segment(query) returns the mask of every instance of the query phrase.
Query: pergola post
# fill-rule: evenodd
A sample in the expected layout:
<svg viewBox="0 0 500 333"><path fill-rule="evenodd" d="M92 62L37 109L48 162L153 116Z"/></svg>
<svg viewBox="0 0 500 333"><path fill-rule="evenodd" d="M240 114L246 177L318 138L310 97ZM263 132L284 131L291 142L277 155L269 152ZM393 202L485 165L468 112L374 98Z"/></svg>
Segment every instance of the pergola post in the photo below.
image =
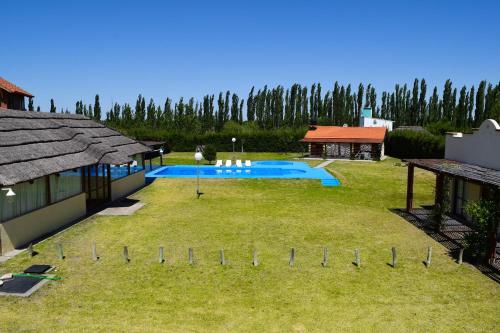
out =
<svg viewBox="0 0 500 333"><path fill-rule="evenodd" d="M496 255L497 237L497 231L498 227L500 224L500 214L497 214L496 221L493 225L489 232L488 239L490 245L489 248L488 259L490 264L492 264L492 261L495 260ZM493 199L497 206L497 209L500 210L500 188L496 187L494 190Z"/></svg>
<svg viewBox="0 0 500 333"><path fill-rule="evenodd" d="M437 175L436 173L435 193L435 206L440 205L438 206L442 206L443 202L443 198L444 192L443 194L444 184L444 174L438 173Z"/></svg>
<svg viewBox="0 0 500 333"><path fill-rule="evenodd" d="M406 209L409 213L413 208L413 194L414 174L414 165L410 163L411 164L408 164L407 187L407 192Z"/></svg>

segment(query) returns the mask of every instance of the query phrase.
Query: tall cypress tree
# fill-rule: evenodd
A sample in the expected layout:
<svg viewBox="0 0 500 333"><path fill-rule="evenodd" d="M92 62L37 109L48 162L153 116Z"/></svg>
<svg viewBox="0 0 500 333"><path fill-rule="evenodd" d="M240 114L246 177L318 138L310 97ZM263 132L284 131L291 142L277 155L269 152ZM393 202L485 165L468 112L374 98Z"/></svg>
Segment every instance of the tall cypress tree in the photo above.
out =
<svg viewBox="0 0 500 333"><path fill-rule="evenodd" d="M419 79L415 78L413 86L410 110L409 121L411 125L415 125L417 124L417 120L419 95Z"/></svg>
<svg viewBox="0 0 500 333"><path fill-rule="evenodd" d="M238 108L239 104L239 98L234 92L232 96L231 115L231 121L238 122L238 118L239 112Z"/></svg>
<svg viewBox="0 0 500 333"><path fill-rule="evenodd" d="M479 127L479 126L484 119L485 98L486 80L485 82L484 80L480 82L476 95L476 104L474 121L474 125L475 127Z"/></svg>
<svg viewBox="0 0 500 333"><path fill-rule="evenodd" d="M467 111L468 113L467 126L470 127L473 125L474 117L473 113L474 109L474 104L475 90L474 86L472 86L469 93L468 105L468 109Z"/></svg>
<svg viewBox="0 0 500 333"><path fill-rule="evenodd" d="M359 122L360 114L361 110L363 106L364 91L364 87L362 83L360 83L358 87L357 98L357 112L355 122L357 123Z"/></svg>
<svg viewBox="0 0 500 333"><path fill-rule="evenodd" d="M440 116L439 111L440 113L439 106L439 98L437 90L437 87L434 87L432 96L431 97L429 101L429 122L434 122L439 121L441 117Z"/></svg>
<svg viewBox="0 0 500 333"><path fill-rule="evenodd" d="M422 78L420 85L420 93L418 105L418 113L417 117L419 125L423 125L427 120L426 120L428 116L426 111L427 107L426 102L426 94L427 86L425 81L426 80Z"/></svg>
<svg viewBox="0 0 500 333"><path fill-rule="evenodd" d="M453 102L452 101L452 84L450 79L448 79L445 83L443 94L442 102L443 108L443 118L449 120L450 118L451 120L453 107L452 106Z"/></svg>
<svg viewBox="0 0 500 333"><path fill-rule="evenodd" d="M50 102L50 113L55 113L56 111L55 103L53 99L51 99Z"/></svg>
<svg viewBox="0 0 500 333"><path fill-rule="evenodd" d="M223 122L223 124L229 120L230 100L230 91L226 91L226 93L224 105Z"/></svg>
<svg viewBox="0 0 500 333"><path fill-rule="evenodd" d="M101 119L101 108L99 100L99 96L97 93L95 97L94 110L94 119L98 121L102 120Z"/></svg>
<svg viewBox="0 0 500 333"><path fill-rule="evenodd" d="M379 116L378 115L377 106L377 96L375 90L376 89L372 86L370 90L370 106L375 117Z"/></svg>
<svg viewBox="0 0 500 333"><path fill-rule="evenodd" d="M254 92L254 88L253 85L248 96L247 103L247 121L249 122L253 122L255 119L255 115L254 98L253 96Z"/></svg>
<svg viewBox="0 0 500 333"><path fill-rule="evenodd" d="M34 97L29 97L28 104L28 110L30 111L34 111L33 98Z"/></svg>

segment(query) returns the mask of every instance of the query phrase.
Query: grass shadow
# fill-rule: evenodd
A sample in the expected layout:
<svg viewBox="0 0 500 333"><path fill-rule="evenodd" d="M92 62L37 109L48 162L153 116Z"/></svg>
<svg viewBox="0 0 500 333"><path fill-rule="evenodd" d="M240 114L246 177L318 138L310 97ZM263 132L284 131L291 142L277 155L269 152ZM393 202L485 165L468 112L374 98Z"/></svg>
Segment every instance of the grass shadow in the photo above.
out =
<svg viewBox="0 0 500 333"><path fill-rule="evenodd" d="M415 208L410 213L404 209L394 208L388 210L401 217L419 229L423 231L429 236L442 245L448 250L448 254L451 258L456 259L461 248L465 247L464 237L467 233L474 232L470 228L453 219L449 218L446 220L445 231L439 232L432 228L428 219L430 212L429 207ZM500 265L495 262L494 265L488 265L475 263L466 256L464 256L464 260L473 265L482 273L494 281L500 284ZM427 267L427 262L423 260L423 264Z"/></svg>

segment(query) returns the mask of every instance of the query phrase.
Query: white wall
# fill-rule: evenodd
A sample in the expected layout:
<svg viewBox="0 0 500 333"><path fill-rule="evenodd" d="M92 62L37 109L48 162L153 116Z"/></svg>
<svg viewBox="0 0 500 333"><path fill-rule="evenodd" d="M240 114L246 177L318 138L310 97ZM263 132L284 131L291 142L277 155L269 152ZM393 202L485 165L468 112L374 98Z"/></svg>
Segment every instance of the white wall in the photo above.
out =
<svg viewBox="0 0 500 333"><path fill-rule="evenodd" d="M489 119L483 122L478 130L474 131L473 134L451 133L446 136L445 157L447 159L454 160L465 163L477 165L492 169L500 170L500 126L495 120Z"/></svg>
<svg viewBox="0 0 500 333"><path fill-rule="evenodd" d="M119 198L127 195L144 186L145 184L145 170L138 172L129 176L112 181L111 186L111 200L115 200Z"/></svg>
<svg viewBox="0 0 500 333"><path fill-rule="evenodd" d="M0 223L1 250L4 253L24 245L40 237L50 233L78 219L86 214L86 205L85 192L75 196L20 216L5 222Z"/></svg>
<svg viewBox="0 0 500 333"><path fill-rule="evenodd" d="M393 121L389 120L381 119L377 118L361 117L360 120L360 127L383 127L387 128L388 132L393 130Z"/></svg>

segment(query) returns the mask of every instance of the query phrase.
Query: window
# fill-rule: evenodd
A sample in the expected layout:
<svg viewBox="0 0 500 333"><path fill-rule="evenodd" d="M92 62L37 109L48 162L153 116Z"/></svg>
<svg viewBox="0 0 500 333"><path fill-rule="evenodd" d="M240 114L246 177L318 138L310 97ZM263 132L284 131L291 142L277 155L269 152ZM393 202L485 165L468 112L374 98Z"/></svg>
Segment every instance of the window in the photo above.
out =
<svg viewBox="0 0 500 333"><path fill-rule="evenodd" d="M45 177L36 179L31 182L22 182L11 187L16 194L13 198L9 199L4 195L5 193L0 194L0 221L6 221L43 207L47 205L47 182Z"/></svg>
<svg viewBox="0 0 500 333"><path fill-rule="evenodd" d="M144 168L143 154L134 154L136 155L132 155L131 157L133 161L131 165L130 172L131 174L139 172L145 169Z"/></svg>
<svg viewBox="0 0 500 333"><path fill-rule="evenodd" d="M58 174L50 175L51 199L51 203L54 203L60 201L78 194L82 192L82 181L80 169L71 170L62 172Z"/></svg>

